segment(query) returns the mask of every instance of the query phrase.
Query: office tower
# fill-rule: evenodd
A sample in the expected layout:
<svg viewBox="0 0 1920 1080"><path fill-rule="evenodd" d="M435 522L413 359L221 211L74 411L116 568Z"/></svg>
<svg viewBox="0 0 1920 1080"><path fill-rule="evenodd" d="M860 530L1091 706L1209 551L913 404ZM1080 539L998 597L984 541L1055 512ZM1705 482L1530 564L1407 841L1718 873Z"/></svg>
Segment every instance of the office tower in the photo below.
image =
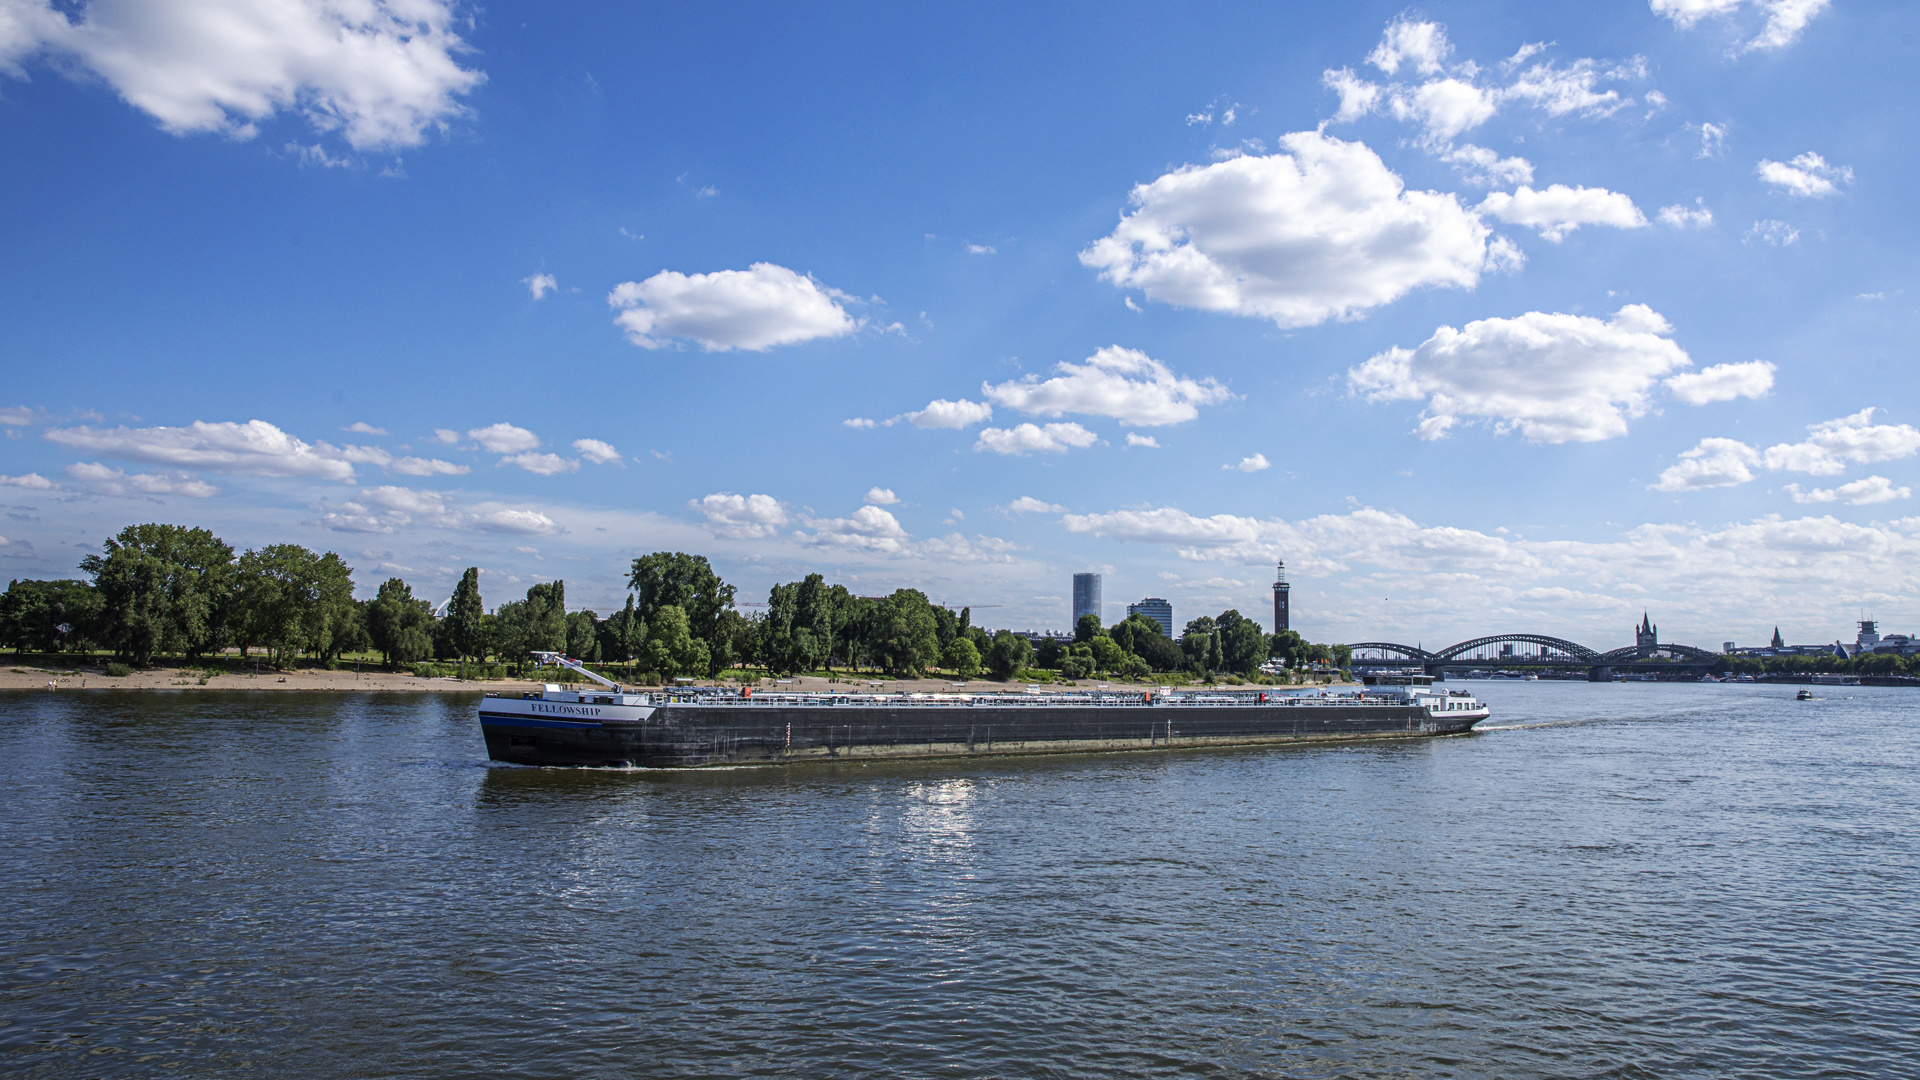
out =
<svg viewBox="0 0 1920 1080"><path fill-rule="evenodd" d="M1164 633L1169 637L1173 637L1173 615L1170 602L1163 598L1147 597L1136 603L1129 604L1127 610L1129 615L1140 614L1152 619L1161 626Z"/></svg>
<svg viewBox="0 0 1920 1080"><path fill-rule="evenodd" d="M1082 616L1092 614L1104 624L1102 600L1102 579L1098 573L1078 573L1073 575L1071 627L1077 625Z"/></svg>

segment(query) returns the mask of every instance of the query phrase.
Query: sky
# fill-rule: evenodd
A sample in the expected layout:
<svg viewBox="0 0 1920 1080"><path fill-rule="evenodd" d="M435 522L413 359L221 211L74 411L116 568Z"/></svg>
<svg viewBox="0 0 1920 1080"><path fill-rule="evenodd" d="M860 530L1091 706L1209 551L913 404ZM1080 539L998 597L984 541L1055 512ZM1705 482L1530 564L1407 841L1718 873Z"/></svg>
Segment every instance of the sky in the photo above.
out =
<svg viewBox="0 0 1920 1080"><path fill-rule="evenodd" d="M1830 0L1623 0L1599 3L653 5L375 0L0 0L0 577L62 577L126 523L205 525L238 549L288 541L343 554L364 597L393 575L437 601L474 565L489 607L559 577L572 607L618 608L630 559L653 549L704 553L746 602L814 570L867 596L913 586L993 627L1066 629L1072 573L1101 572L1109 623L1147 595L1170 599L1177 623L1232 607L1268 623L1275 561L1286 560L1295 628L1312 640L1446 643L1493 632L1553 633L1601 649L1628 643L1643 610L1682 644L1851 641L1857 617L1920 631L1920 402L1913 373L1920 211L1896 179L1920 172L1920 13L1911 5Z"/></svg>

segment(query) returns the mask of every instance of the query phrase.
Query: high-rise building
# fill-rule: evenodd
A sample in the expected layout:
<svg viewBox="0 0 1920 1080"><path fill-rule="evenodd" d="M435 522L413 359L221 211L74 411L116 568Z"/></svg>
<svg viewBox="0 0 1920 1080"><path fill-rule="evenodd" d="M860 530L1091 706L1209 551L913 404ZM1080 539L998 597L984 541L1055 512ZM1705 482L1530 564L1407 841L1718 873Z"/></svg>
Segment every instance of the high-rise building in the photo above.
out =
<svg viewBox="0 0 1920 1080"><path fill-rule="evenodd" d="M1092 614L1104 624L1102 597L1102 579L1098 573L1078 573L1073 575L1071 626L1076 626L1083 615Z"/></svg>
<svg viewBox="0 0 1920 1080"><path fill-rule="evenodd" d="M1129 604L1127 610L1129 615L1140 614L1152 619L1161 626L1163 632L1170 638L1174 636L1172 607L1169 601L1163 598L1147 597L1136 603Z"/></svg>
<svg viewBox="0 0 1920 1080"><path fill-rule="evenodd" d="M1284 561L1280 561L1277 566L1276 579L1272 587L1273 591L1274 619L1272 633L1278 633L1290 629L1290 585L1285 577Z"/></svg>

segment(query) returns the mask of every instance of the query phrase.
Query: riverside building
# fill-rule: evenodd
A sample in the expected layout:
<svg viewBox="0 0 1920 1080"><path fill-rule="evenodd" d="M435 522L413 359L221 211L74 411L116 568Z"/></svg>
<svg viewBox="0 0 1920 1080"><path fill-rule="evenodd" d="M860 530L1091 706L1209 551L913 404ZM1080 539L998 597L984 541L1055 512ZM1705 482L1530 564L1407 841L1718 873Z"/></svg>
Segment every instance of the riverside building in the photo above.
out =
<svg viewBox="0 0 1920 1080"><path fill-rule="evenodd" d="M1170 602L1166 599L1154 597L1146 597L1136 603L1129 604L1127 610L1129 615L1140 614L1152 619L1161 627L1164 634L1170 638L1174 637L1173 626L1173 614Z"/></svg>
<svg viewBox="0 0 1920 1080"><path fill-rule="evenodd" d="M1277 563L1276 580L1272 586L1273 596L1274 618L1272 632L1277 633L1290 629L1290 585L1285 577L1284 560Z"/></svg>
<svg viewBox="0 0 1920 1080"><path fill-rule="evenodd" d="M1077 573L1072 576L1072 614L1069 626L1077 626L1081 616L1092 614L1104 624L1101 575L1094 573Z"/></svg>

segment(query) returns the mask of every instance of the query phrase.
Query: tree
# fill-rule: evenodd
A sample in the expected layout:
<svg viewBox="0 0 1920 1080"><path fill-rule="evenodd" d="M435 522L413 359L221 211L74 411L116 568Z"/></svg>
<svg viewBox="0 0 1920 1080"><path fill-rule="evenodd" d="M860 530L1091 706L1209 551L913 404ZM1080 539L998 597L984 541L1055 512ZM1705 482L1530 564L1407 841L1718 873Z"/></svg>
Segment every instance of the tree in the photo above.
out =
<svg viewBox="0 0 1920 1080"><path fill-rule="evenodd" d="M1076 643L1084 643L1089 641L1095 636L1103 632L1098 614L1089 613L1081 616L1076 620L1074 632L1074 639Z"/></svg>
<svg viewBox="0 0 1920 1080"><path fill-rule="evenodd" d="M265 646L274 665L285 666L300 650L314 653L328 668L336 664L339 654L360 637L359 610L352 597L351 569L334 552L320 555L297 544L279 544L245 552L234 568L239 609L249 641Z"/></svg>
<svg viewBox="0 0 1920 1080"><path fill-rule="evenodd" d="M636 612L651 628L656 612L667 606L679 607L687 619L690 633L702 641L711 641L721 611L732 607L736 590L716 574L705 557L677 552L656 552L634 559L628 583L636 596Z"/></svg>
<svg viewBox="0 0 1920 1080"><path fill-rule="evenodd" d="M430 602L415 599L409 586L396 576L381 585L374 600L369 603L365 615L366 628L372 647L383 654L383 663L389 668L423 659L433 651L432 631L433 621Z"/></svg>
<svg viewBox="0 0 1920 1080"><path fill-rule="evenodd" d="M1112 638L1102 634L1092 638L1086 644L1091 651L1097 670L1109 672L1119 670L1125 662L1127 655Z"/></svg>
<svg viewBox="0 0 1920 1080"><path fill-rule="evenodd" d="M1222 665L1222 650L1218 626L1214 619L1204 616L1187 623L1180 645L1189 665L1203 673L1218 670Z"/></svg>
<svg viewBox="0 0 1920 1080"><path fill-rule="evenodd" d="M566 614L566 655L583 662L594 662L600 660L598 622L596 613L589 609Z"/></svg>
<svg viewBox="0 0 1920 1080"><path fill-rule="evenodd" d="M565 607L565 583L561 579L552 582L535 584L528 589L525 600L528 606L526 647L528 651L566 652L568 635Z"/></svg>
<svg viewBox="0 0 1920 1080"><path fill-rule="evenodd" d="M1268 654L1270 658L1279 659L1284 667L1296 668L1305 663L1309 645L1296 631L1284 630L1268 636Z"/></svg>
<svg viewBox="0 0 1920 1080"><path fill-rule="evenodd" d="M899 589L883 600L872 618L870 647L874 658L888 673L919 675L940 656L936 625L931 604L922 592L911 589Z"/></svg>
<svg viewBox="0 0 1920 1080"><path fill-rule="evenodd" d="M1031 643L1026 638L1002 629L994 635L991 646L983 659L986 669L998 680L1007 681L1029 665L1033 655Z"/></svg>
<svg viewBox="0 0 1920 1080"><path fill-rule="evenodd" d="M86 648L91 644L99 619L101 601L98 592L85 582L77 580L14 580L0 599L0 644L21 651L50 652Z"/></svg>
<svg viewBox="0 0 1920 1080"><path fill-rule="evenodd" d="M1230 609L1221 614L1216 621L1219 634L1221 653L1220 668L1243 675L1254 673L1266 658L1268 645L1266 636L1258 625L1235 610Z"/></svg>
<svg viewBox="0 0 1920 1080"><path fill-rule="evenodd" d="M729 609L720 613L713 638L709 643L708 676L716 679L726 669L743 663L753 654L754 626L737 610Z"/></svg>
<svg viewBox="0 0 1920 1080"><path fill-rule="evenodd" d="M644 645L646 635L644 623L637 614L631 593L627 598L624 609L598 624L599 639L598 646L601 660L609 662L623 662L637 658Z"/></svg>
<svg viewBox="0 0 1920 1080"><path fill-rule="evenodd" d="M956 636L947 645L941 656L941 666L948 671L965 679L975 678L981 667L981 657L976 647L967 637Z"/></svg>
<svg viewBox="0 0 1920 1080"><path fill-rule="evenodd" d="M1064 649L1059 639L1054 637L1048 637L1043 639L1036 648L1035 665L1046 669L1057 669L1064 654Z"/></svg>
<svg viewBox="0 0 1920 1080"><path fill-rule="evenodd" d="M463 660L481 655L484 644L484 610L478 582L479 572L478 567L469 567L464 573L449 602L445 619L446 636L453 655Z"/></svg>
<svg viewBox="0 0 1920 1080"><path fill-rule="evenodd" d="M648 621L650 630L644 657L648 668L659 673L664 680L683 675L697 675L707 670L709 657L706 643L694 637L686 613L676 605L667 605L656 610Z"/></svg>
<svg viewBox="0 0 1920 1080"><path fill-rule="evenodd" d="M105 543L103 555L88 555L79 564L99 594L102 640L120 656L145 665L156 652L175 652L192 658L222 645L230 599L233 549L205 529L163 524L129 525Z"/></svg>
<svg viewBox="0 0 1920 1080"><path fill-rule="evenodd" d="M1095 662L1091 646L1086 643L1076 643L1067 648L1062 658L1059 669L1064 676L1070 679L1077 680L1088 678L1095 669Z"/></svg>

